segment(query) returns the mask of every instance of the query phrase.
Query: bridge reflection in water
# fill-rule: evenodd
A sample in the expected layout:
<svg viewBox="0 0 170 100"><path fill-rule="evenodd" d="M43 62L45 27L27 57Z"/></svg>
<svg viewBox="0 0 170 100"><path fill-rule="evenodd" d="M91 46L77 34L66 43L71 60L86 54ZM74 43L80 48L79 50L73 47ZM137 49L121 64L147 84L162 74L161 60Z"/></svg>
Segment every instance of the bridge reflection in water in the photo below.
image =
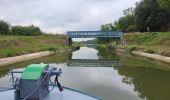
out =
<svg viewBox="0 0 170 100"><path fill-rule="evenodd" d="M76 66L83 67L114 67L121 66L121 61L107 60L102 60L98 59L100 60L96 59L71 59L67 61L67 66L73 66L71 67L75 66L78 67Z"/></svg>

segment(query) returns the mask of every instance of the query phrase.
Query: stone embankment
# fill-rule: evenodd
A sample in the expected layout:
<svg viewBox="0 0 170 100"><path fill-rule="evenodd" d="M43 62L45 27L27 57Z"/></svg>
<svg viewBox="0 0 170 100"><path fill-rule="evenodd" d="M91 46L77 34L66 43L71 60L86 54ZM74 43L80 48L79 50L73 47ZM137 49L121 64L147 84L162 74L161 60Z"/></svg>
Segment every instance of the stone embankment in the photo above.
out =
<svg viewBox="0 0 170 100"><path fill-rule="evenodd" d="M64 52L69 51L71 51L71 49L60 49L56 51L45 51L33 53L23 55L19 56L12 57L2 58L0 60L0 66L10 65L11 64L20 62L29 60L42 57L50 55L56 53Z"/></svg>
<svg viewBox="0 0 170 100"><path fill-rule="evenodd" d="M146 53L139 51L131 51L131 53L137 55L145 57L150 58L157 60L162 61L169 63L170 63L170 57L168 57L157 54ZM117 48L116 51L119 52L123 53L128 52L126 49L121 48Z"/></svg>
<svg viewBox="0 0 170 100"><path fill-rule="evenodd" d="M146 53L138 51L132 51L132 54L137 54L135 55L143 56L148 58L152 58L153 59L162 61L170 63L170 57L162 56L163 55L154 54Z"/></svg>

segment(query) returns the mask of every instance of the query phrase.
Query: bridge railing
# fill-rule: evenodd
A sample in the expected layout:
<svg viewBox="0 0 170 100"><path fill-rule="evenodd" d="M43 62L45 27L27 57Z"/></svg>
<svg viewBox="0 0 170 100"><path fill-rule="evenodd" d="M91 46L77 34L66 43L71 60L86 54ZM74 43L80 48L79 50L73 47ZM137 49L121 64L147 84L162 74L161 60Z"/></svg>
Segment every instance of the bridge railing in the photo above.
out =
<svg viewBox="0 0 170 100"><path fill-rule="evenodd" d="M108 32L98 31L68 31L67 34L68 37L71 38L100 38L101 37L106 38L104 37L108 38L115 37L116 38L120 38L121 37L123 33L121 32L112 31Z"/></svg>

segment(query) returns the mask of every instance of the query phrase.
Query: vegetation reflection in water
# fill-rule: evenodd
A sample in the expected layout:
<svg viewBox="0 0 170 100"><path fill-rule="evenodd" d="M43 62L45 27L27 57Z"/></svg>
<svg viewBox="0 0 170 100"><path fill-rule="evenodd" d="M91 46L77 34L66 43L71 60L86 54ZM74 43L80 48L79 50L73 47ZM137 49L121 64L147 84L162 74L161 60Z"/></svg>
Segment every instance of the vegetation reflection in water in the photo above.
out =
<svg viewBox="0 0 170 100"><path fill-rule="evenodd" d="M4 77L8 77L6 75L9 71L12 67L12 69L21 68L31 63L56 63L63 64L62 68L64 73L62 74L61 79L63 85L88 93L104 98L106 100L138 100L142 99L151 100L169 100L170 98L170 94L169 96L170 90L170 65L166 63L161 62L150 59L127 54L115 53L103 48L99 47L92 46L90 47L81 47L79 51L76 51L71 53L63 53L49 56L16 64L11 65L9 66L5 66L0 68L0 77L1 75L0 81L0 85L3 86L2 82ZM104 67L103 65L99 67L84 67L86 66L80 67L81 66L74 67L70 66L64 67L63 66L69 65L65 63L67 62L73 58L78 60L81 55L75 56L75 52L79 52L79 54L85 53L89 53L92 54L88 57L85 57L85 59L93 59L109 61L119 61L121 62L121 66L116 66ZM83 58L80 59L83 60Z"/></svg>

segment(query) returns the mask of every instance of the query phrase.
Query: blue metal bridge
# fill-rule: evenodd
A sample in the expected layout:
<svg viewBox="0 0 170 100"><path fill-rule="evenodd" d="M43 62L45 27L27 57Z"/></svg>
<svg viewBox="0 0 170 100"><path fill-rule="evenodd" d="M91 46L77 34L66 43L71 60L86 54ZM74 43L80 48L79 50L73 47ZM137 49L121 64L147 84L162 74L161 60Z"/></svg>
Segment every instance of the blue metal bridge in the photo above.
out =
<svg viewBox="0 0 170 100"><path fill-rule="evenodd" d="M117 39L121 41L121 38L123 34L122 32L112 31L105 32L101 31L69 31L66 33L67 37L67 41L66 41L69 46L73 45L72 44L72 38L110 38Z"/></svg>
<svg viewBox="0 0 170 100"><path fill-rule="evenodd" d="M69 38L120 38L122 36L122 32L111 31L107 32L99 31L69 31L66 33Z"/></svg>

